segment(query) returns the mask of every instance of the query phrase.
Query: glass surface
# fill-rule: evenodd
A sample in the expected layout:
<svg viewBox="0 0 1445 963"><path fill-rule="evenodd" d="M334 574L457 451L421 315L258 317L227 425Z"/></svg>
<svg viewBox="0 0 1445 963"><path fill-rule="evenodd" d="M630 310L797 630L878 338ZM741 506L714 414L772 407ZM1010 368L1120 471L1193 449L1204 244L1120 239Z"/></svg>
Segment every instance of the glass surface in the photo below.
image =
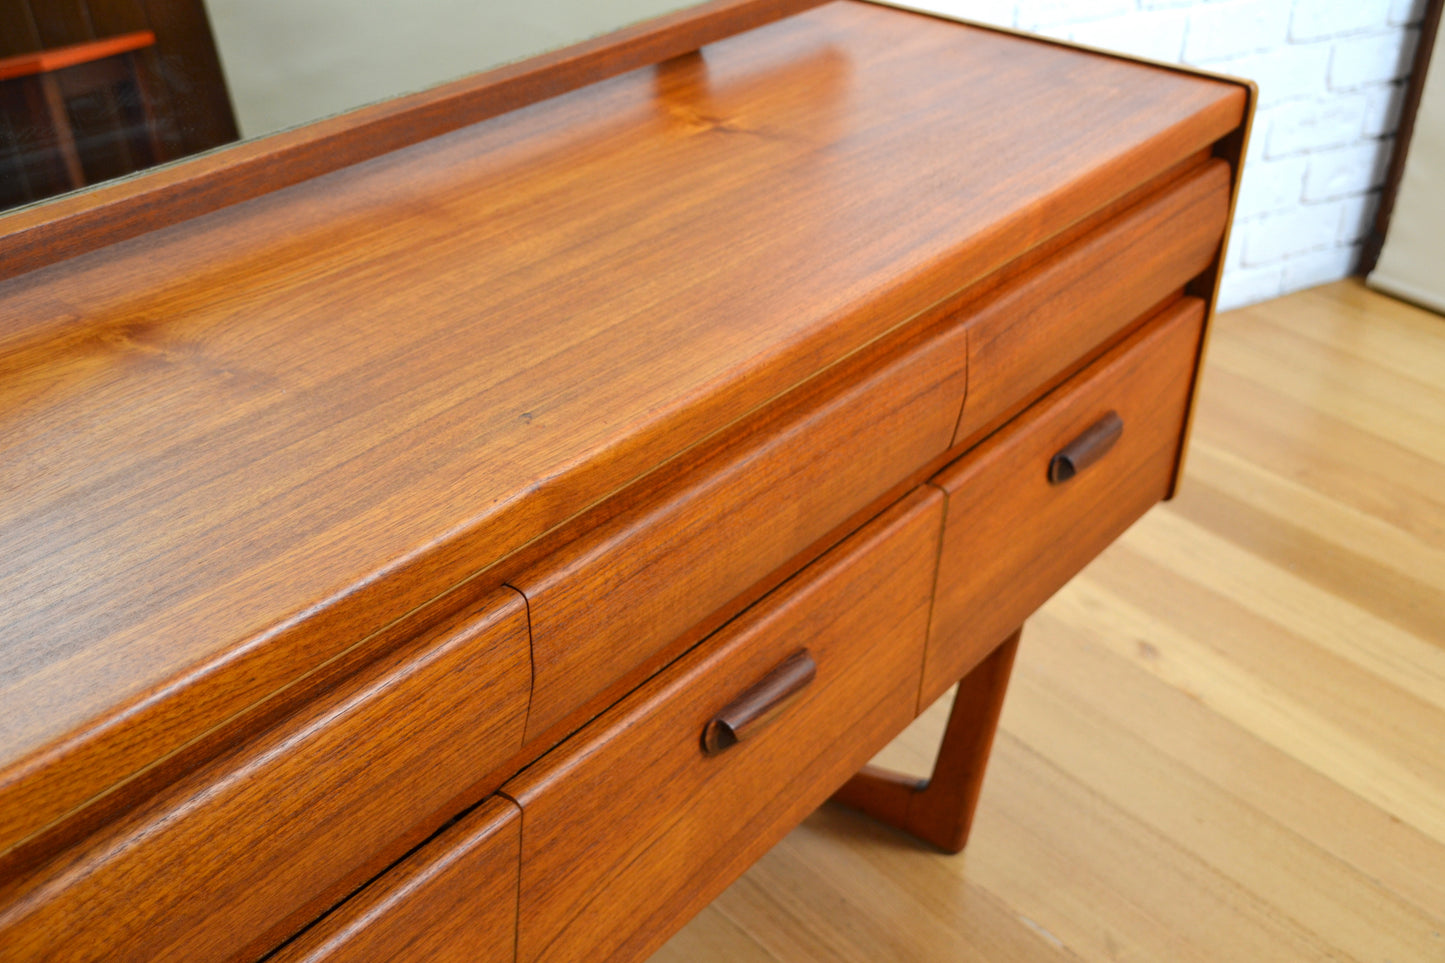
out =
<svg viewBox="0 0 1445 963"><path fill-rule="evenodd" d="M116 4L79 0L80 16L59 16L52 0L17 0L18 17L0 32L0 210L16 208L244 139L258 137L585 40L689 5L696 0L370 0L172 0L164 4Z"/></svg>

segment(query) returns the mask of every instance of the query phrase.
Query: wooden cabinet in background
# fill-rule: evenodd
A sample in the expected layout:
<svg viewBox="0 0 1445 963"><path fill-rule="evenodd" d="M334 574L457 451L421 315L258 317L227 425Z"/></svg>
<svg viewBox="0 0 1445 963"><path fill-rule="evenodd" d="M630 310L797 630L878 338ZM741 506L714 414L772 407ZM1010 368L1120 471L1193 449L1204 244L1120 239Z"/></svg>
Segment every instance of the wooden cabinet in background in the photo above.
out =
<svg viewBox="0 0 1445 963"><path fill-rule="evenodd" d="M0 68L0 210L124 175L162 161L196 153L237 140L238 132L203 0L0 0L0 63L45 57L68 65L10 77ZM87 77L109 67L119 82ZM127 51L115 53L115 43L130 40ZM76 57L72 48L96 48Z"/></svg>

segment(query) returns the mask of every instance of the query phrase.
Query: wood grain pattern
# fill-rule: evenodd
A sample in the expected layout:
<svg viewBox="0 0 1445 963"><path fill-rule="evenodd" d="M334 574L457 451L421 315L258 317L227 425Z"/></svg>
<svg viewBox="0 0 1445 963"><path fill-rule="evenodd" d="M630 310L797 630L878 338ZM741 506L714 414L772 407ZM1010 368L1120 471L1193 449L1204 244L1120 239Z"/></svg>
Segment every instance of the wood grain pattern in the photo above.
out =
<svg viewBox="0 0 1445 963"><path fill-rule="evenodd" d="M1090 283L1077 269L1080 261L1110 282L1110 292L1125 304L1138 301L1134 286L1161 291L1186 280L1185 267L1166 258L1156 273L1135 273L1128 262L1112 267L1130 241L1130 232L1105 229L1122 216L1134 232L1167 222L1168 230L1157 246L1172 250L1171 233L1187 239L1206 232L1177 215L1181 193L1187 200L1194 191L1181 189L1210 159L1203 151L1135 189L971 287L934 305L903 328L897 329L768 407L738 422L589 511L534 542L508 560L500 576L533 596L532 615L536 630L539 577L587 573L577 560L596 562L600 550L626 543L629 532L638 539L678 529L714 547L706 565L687 570L674 563L664 567L689 586L702 581L716 591L719 578L737 574L727 566L715 570L715 557L762 572L767 569L737 549L735 542L797 541L788 525L781 531L774 525L745 526L731 539L719 540L719 530L677 518L681 510L724 519L755 511L755 500L768 505L777 498L751 478L734 485L753 497L725 513L702 498L681 498L683 485L692 484L691 492L727 492L727 484L694 482L710 473L738 472L740 465L754 473L778 462L782 446L758 442L771 434L796 430L796 424L829 411L839 415L838 395L858 394L861 381L879 388L877 372L911 354L947 362L953 350L947 343L965 337L958 324L978 322L998 327L998 311L1044 320L1066 341L1071 329L1114 328L1139 319L1125 319L1102 298L1074 302L1069 285ZM674 608L696 613L707 609L666 579L652 576L650 586L676 603L669 609L644 599L596 596L596 586L581 585L571 591L630 625L631 634L614 630L593 610L573 603L571 612L626 653L653 648L653 655L617 676L615 684L594 689L575 710L543 729L535 701L527 738L537 751L517 761L522 765L572 731L830 546L842 535L945 465L951 456L945 453L930 461L911 461L919 466L907 479L832 531L671 639L659 627L687 625ZM817 482L820 492L797 491L783 516L794 520L808 504L825 515L836 510L817 495L848 499L839 481L907 470L880 456L868 467L842 459L824 447L823 458L837 462L834 473ZM625 581L617 567L628 572L639 566L619 552L608 558L600 581L608 588ZM1085 365L1085 355L1048 379L1047 372L1032 377L1020 366L1021 375L1040 394L1070 370ZM878 445L852 443L879 452L895 450L919 429L906 424ZM685 557L703 557L695 545L674 538L655 546ZM544 683L556 681L585 698L588 688L563 673L549 672ZM591 658L602 652L618 666L628 662L598 645ZM736 456L739 451L772 456L756 461ZM803 449L819 448L819 438L803 441ZM1085 260L1074 255L1081 245L1093 255ZM598 536L597 526L606 526L613 538ZM575 641L586 650L589 640L584 636ZM569 591L551 593L566 601ZM778 483L789 487L797 479L785 479ZM848 444L846 432L835 443ZM1141 219L1140 210L1154 212Z"/></svg>
<svg viewBox="0 0 1445 963"><path fill-rule="evenodd" d="M553 52L263 138L126 183L112 185L0 221L0 279L83 254L317 177L585 86L695 50L704 45L817 5L821 0L709 0L704 3ZM220 84L219 64L202 3L186 4L201 15L177 18L175 0L144 0L164 39L173 36L194 51L204 38ZM236 139L236 131L223 85L219 87L228 135L214 144Z"/></svg>
<svg viewBox="0 0 1445 963"><path fill-rule="evenodd" d="M803 403L787 420L754 424L749 435L736 438L715 457L690 462L663 482L626 495L636 505L549 557L540 566L508 582L527 598L533 638L534 684L527 738L536 737L650 658L672 641L947 450L964 401L967 352L965 326L955 321L882 360L861 379Z"/></svg>
<svg viewBox="0 0 1445 963"><path fill-rule="evenodd" d="M514 959L521 827L518 808L508 799L492 797L272 956L267 963L372 963L387 960L426 961L430 963L510 963Z"/></svg>
<svg viewBox="0 0 1445 963"><path fill-rule="evenodd" d="M1018 629L968 672L956 688L949 718L929 778L919 779L879 767L868 765L833 795L832 801L859 810L953 855L963 850L967 842L1021 633Z"/></svg>
<svg viewBox="0 0 1445 963"><path fill-rule="evenodd" d="M659 963L871 963L882 960L1042 963L1115 963L1119 960L1439 960L1445 953L1444 739L1441 630L1422 621L1445 586L1445 430L1430 436L1411 427L1426 418L1445 419L1445 325L1437 315L1391 300L1348 280L1217 316L1186 470L1176 498L1153 509L1028 622L969 845L964 857L944 857L842 807L824 806L762 859L653 958ZM926 776L950 711L944 698L876 762ZM1432 790L1396 794L1407 772Z"/></svg>
<svg viewBox="0 0 1445 963"><path fill-rule="evenodd" d="M717 755L738 744L753 739L788 708L816 678L816 663L806 648L801 648L778 664L757 682L716 713L704 728L701 741L704 755Z"/></svg>
<svg viewBox="0 0 1445 963"><path fill-rule="evenodd" d="M1204 304L1187 297L1001 432L934 478L950 498L920 704L931 703L980 661L1031 613L1168 490L1179 448L1191 372L1198 355ZM1125 422L1122 437L1104 459L1064 485L1050 485L1047 468L1054 454L1112 409Z"/></svg>
<svg viewBox="0 0 1445 963"><path fill-rule="evenodd" d="M941 496L925 487L902 501L595 722L589 729L504 787L524 810L519 960L640 959L842 783L913 714L941 514ZM817 679L766 731L716 757L704 757L698 740L706 722L743 690L803 643L817 661Z"/></svg>
<svg viewBox="0 0 1445 963"><path fill-rule="evenodd" d="M1230 203L1232 180L1230 166L1213 159L1153 198L1141 202L1045 263L1029 276L1028 284L1007 287L976 308L970 320L970 368L969 401L958 428L956 444L985 435L1079 368L1122 331L1210 265L1218 251Z"/></svg>
<svg viewBox="0 0 1445 963"><path fill-rule="evenodd" d="M499 590L452 626L423 636L234 753L223 757L39 870L0 886L0 957L21 960L229 960L247 950L265 950L434 830L457 810L446 808L520 746L530 677L525 606L512 590Z"/></svg>
<svg viewBox="0 0 1445 963"><path fill-rule="evenodd" d="M1 284L8 322L0 341L0 429L9 497L0 508L0 603L7 615L0 657L0 847L12 846L243 712L618 488L1210 144L1239 121L1239 89L858 4L837 3L709 48L705 55L638 72ZM967 184L997 181L1008 188L974 193Z"/></svg>

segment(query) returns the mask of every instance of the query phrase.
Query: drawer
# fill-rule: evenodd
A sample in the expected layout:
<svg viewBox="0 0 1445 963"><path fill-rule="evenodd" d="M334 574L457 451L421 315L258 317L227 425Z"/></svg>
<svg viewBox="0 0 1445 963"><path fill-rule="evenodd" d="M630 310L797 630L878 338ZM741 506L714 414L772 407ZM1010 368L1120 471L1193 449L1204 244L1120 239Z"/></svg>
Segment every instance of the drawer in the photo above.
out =
<svg viewBox="0 0 1445 963"><path fill-rule="evenodd" d="M1101 349L1123 329L1177 291L1208 267L1218 252L1227 219L1231 186L1231 168L1223 161L1212 159L1095 229L969 312L969 395L955 441L960 444L1003 423Z"/></svg>
<svg viewBox="0 0 1445 963"><path fill-rule="evenodd" d="M523 810L523 850L518 958L524 960L636 960L650 952L835 790L913 718L943 503L938 491L922 487L855 533L503 788ZM704 754L704 731L756 683L804 648L817 668L814 678L764 728L714 755Z"/></svg>
<svg viewBox="0 0 1445 963"><path fill-rule="evenodd" d="M515 804L494 796L361 891L268 959L266 963L367 963L390 960L435 963L509 963L514 957L520 839L520 822Z"/></svg>
<svg viewBox="0 0 1445 963"><path fill-rule="evenodd" d="M622 493L635 505L509 582L527 597L532 625L535 681L526 736L534 738L654 658L682 635L947 451L964 401L966 351L962 327L956 324L907 346L859 380L796 404L783 416L756 421L728 437L715 456L702 458L637 493Z"/></svg>
<svg viewBox="0 0 1445 963"><path fill-rule="evenodd" d="M947 496L946 519L922 690L923 705L937 697L964 675L1061 586L1168 491L1176 464L1204 313L1203 302L1187 297L933 479ZM1066 481L1050 482L1051 459L1113 412L1123 429L1103 455Z"/></svg>
<svg viewBox="0 0 1445 963"><path fill-rule="evenodd" d="M525 605L513 590L500 589L447 625L430 632L361 672L240 748L210 764L10 887L0 912L0 942L7 960L220 960L275 944L437 827L417 828L464 793L520 747L530 678Z"/></svg>

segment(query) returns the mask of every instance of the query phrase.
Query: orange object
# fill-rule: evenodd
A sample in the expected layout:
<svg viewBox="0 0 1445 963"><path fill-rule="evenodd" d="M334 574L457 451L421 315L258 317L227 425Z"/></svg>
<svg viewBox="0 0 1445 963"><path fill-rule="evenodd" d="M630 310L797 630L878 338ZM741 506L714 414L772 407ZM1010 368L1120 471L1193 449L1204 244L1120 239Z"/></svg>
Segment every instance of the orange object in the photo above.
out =
<svg viewBox="0 0 1445 963"><path fill-rule="evenodd" d="M124 34L113 37L18 55L0 59L0 81L54 71L153 46L157 42L154 33L147 30Z"/></svg>
<svg viewBox="0 0 1445 963"><path fill-rule="evenodd" d="M70 99L99 90L114 91L125 87L133 91L139 110L144 140L136 145L142 159L137 162L131 154L130 170L165 160L145 81L133 57L134 52L155 45L155 34L148 29L101 40L37 51L0 60L0 83L11 81L24 91L21 100L28 115L21 123L46 132L47 143L40 152L53 155L58 172L58 189L77 189L89 182L67 104Z"/></svg>

